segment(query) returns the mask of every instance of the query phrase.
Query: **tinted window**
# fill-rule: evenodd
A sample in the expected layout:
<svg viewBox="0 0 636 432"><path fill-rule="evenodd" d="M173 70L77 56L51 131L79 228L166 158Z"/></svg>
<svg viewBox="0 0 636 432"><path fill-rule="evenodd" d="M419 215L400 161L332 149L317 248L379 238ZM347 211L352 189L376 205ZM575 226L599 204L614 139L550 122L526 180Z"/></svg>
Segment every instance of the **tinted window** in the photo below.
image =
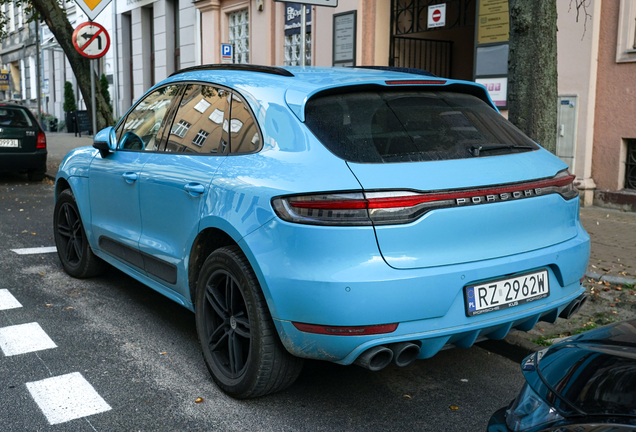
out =
<svg viewBox="0 0 636 432"><path fill-rule="evenodd" d="M306 105L306 124L321 142L336 155L348 161L364 163L378 163L458 159L473 157L471 147L491 147L487 152L483 151L480 156L489 156L530 150L505 148L492 151L492 147L511 145L538 148L534 143L488 105L476 97L465 94L446 92L432 92L419 89L395 91L379 89L375 90L314 97Z"/></svg>
<svg viewBox="0 0 636 432"><path fill-rule="evenodd" d="M19 108L7 107L0 107L0 126L17 127L32 127L33 124L30 118L24 109Z"/></svg>
<svg viewBox="0 0 636 432"><path fill-rule="evenodd" d="M165 127L164 122L168 108L174 97L178 94L179 86L168 86L157 90L148 95L140 102L135 107L128 115L126 119L118 129L117 134L119 141L119 148L130 150L147 150L151 151L158 150L161 136L160 131Z"/></svg>
<svg viewBox="0 0 636 432"><path fill-rule="evenodd" d="M225 129L230 131L230 144L232 153L248 153L257 151L260 146L260 135L256 124L246 103L244 103L241 97L233 92L231 100L231 119L228 125L224 125Z"/></svg>
<svg viewBox="0 0 636 432"><path fill-rule="evenodd" d="M226 114L230 92L224 89L208 86L189 84L180 103L173 122L165 151L178 152L216 154L228 153L227 138L223 140L223 123L227 122Z"/></svg>

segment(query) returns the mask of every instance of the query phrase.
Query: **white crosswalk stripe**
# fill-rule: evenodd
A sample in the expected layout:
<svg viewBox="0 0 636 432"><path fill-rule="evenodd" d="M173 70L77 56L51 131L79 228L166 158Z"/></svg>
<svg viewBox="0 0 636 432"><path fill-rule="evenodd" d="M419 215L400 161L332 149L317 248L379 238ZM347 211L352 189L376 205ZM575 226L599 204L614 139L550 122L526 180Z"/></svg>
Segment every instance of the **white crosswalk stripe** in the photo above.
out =
<svg viewBox="0 0 636 432"><path fill-rule="evenodd" d="M10 293L8 289L0 289L0 310L6 310L23 307L22 306L19 301Z"/></svg>
<svg viewBox="0 0 636 432"><path fill-rule="evenodd" d="M53 425L111 410L111 408L95 390L92 385L78 372L49 378L39 381L26 383L26 385L33 398L49 422Z"/></svg>
<svg viewBox="0 0 636 432"><path fill-rule="evenodd" d="M5 356L11 356L48 349L56 348L57 346L38 324L34 323L23 324L0 328L0 348L3 352Z"/></svg>

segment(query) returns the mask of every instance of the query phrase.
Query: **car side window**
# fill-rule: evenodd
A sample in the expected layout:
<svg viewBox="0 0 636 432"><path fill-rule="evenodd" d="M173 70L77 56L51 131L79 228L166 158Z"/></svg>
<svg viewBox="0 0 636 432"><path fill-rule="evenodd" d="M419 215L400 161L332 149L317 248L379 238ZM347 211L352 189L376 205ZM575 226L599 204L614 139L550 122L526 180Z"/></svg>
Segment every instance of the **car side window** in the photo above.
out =
<svg viewBox="0 0 636 432"><path fill-rule="evenodd" d="M229 127L231 153L249 153L257 151L260 147L260 135L259 130L247 104L237 93L232 93ZM227 124L225 126L227 131Z"/></svg>
<svg viewBox="0 0 636 432"><path fill-rule="evenodd" d="M161 139L162 131L165 126L166 114L171 103L177 95L179 91L179 86L174 85L161 88L149 94L141 101L136 106L128 115L126 119L122 124L121 129L117 131L118 143L118 148L125 150L135 150L158 151Z"/></svg>
<svg viewBox="0 0 636 432"><path fill-rule="evenodd" d="M188 84L173 121L166 147L166 152L177 152L211 154L222 154L228 152L227 140L224 136L223 125L227 118L229 91L225 89L207 85Z"/></svg>

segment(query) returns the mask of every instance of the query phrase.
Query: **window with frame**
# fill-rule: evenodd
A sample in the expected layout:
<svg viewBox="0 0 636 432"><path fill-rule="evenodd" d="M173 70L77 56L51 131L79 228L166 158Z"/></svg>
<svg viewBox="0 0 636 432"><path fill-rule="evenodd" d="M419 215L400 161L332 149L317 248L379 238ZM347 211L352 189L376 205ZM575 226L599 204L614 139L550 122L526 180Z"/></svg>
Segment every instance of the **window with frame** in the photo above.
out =
<svg viewBox="0 0 636 432"><path fill-rule="evenodd" d="M153 92L142 99L128 115L124 121L116 129L119 146L119 148L126 150L141 150L154 151L158 150L165 126L166 114L172 100L179 94L179 86L174 85L163 87Z"/></svg>
<svg viewBox="0 0 636 432"><path fill-rule="evenodd" d="M219 154L226 153L222 142L229 142L223 129L223 118L228 109L227 105L230 94L228 90L212 86L193 84L187 84L182 100L176 113L175 120L166 147L166 151L171 152Z"/></svg>
<svg viewBox="0 0 636 432"><path fill-rule="evenodd" d="M617 63L630 62L636 62L636 0L620 0L620 5L618 21L616 60Z"/></svg>
<svg viewBox="0 0 636 432"><path fill-rule="evenodd" d="M296 66L301 65L301 38L300 34L293 34L291 35L286 35L284 43L284 66ZM311 66L311 34L309 31L306 35L306 43L305 60L307 66Z"/></svg>
<svg viewBox="0 0 636 432"><path fill-rule="evenodd" d="M626 139L627 151L625 165L625 179L624 188L629 189L636 190L636 139Z"/></svg>
<svg viewBox="0 0 636 432"><path fill-rule="evenodd" d="M248 8L233 12L228 15L229 21L229 43L233 45L234 53L234 63L245 64L249 63L249 11Z"/></svg>

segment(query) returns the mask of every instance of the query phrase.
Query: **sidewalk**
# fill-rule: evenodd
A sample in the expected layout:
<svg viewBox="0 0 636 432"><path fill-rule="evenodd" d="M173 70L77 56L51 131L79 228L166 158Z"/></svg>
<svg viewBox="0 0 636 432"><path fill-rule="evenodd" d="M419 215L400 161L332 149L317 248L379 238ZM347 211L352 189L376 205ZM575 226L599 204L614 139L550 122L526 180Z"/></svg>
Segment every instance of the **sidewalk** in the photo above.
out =
<svg viewBox="0 0 636 432"><path fill-rule="evenodd" d="M47 169L46 176L51 179L55 179L60 164L66 154L77 147L88 146L92 146L94 137L85 135L80 138L71 133L62 133L46 132L48 157L47 160Z"/></svg>

